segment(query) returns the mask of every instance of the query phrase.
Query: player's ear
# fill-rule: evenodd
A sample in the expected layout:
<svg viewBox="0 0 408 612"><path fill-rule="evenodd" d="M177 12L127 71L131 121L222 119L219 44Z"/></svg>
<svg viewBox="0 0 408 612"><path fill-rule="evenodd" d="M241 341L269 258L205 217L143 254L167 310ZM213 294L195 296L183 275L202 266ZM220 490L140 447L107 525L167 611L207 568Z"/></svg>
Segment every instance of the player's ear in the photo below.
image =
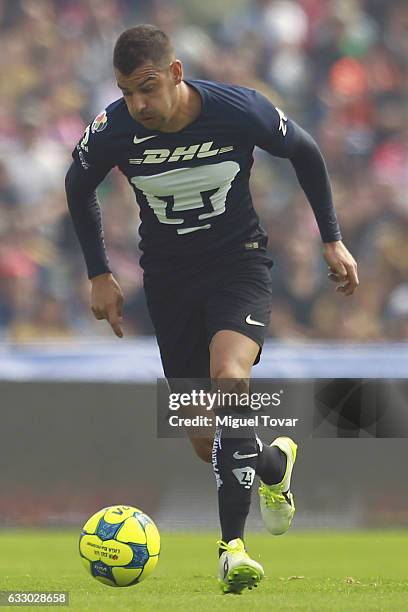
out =
<svg viewBox="0 0 408 612"><path fill-rule="evenodd" d="M170 67L170 73L174 82L175 85L177 85L182 81L183 75L183 69L182 64L180 60L176 59L171 62Z"/></svg>

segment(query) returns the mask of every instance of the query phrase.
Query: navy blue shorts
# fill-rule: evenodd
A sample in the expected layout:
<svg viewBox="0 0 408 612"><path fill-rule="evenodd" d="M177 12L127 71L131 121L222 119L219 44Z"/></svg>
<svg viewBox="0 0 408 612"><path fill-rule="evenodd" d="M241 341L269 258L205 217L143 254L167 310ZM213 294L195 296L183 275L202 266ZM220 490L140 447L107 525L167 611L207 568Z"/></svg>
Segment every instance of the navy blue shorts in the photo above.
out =
<svg viewBox="0 0 408 612"><path fill-rule="evenodd" d="M269 324L271 309L271 270L272 262L264 253L237 253L192 267L166 272L159 276L145 275L144 284L148 307L155 331L164 371L166 378L210 378L210 361L209 346L212 338L219 330L231 330L236 331L252 339L258 344L260 349L255 364L259 361L266 330Z"/></svg>

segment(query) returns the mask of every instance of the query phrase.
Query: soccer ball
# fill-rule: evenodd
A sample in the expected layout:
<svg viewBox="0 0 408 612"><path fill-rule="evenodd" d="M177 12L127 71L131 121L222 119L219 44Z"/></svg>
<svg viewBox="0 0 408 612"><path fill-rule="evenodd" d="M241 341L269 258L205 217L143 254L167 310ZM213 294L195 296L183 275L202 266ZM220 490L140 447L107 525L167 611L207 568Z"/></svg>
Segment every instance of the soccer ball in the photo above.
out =
<svg viewBox="0 0 408 612"><path fill-rule="evenodd" d="M129 586L139 583L152 573L158 561L160 550L160 534L154 522L140 510L130 506L118 505L105 508L95 513L85 524L80 535L79 544L79 550L82 561L87 571L96 579L104 584L111 586Z"/></svg>

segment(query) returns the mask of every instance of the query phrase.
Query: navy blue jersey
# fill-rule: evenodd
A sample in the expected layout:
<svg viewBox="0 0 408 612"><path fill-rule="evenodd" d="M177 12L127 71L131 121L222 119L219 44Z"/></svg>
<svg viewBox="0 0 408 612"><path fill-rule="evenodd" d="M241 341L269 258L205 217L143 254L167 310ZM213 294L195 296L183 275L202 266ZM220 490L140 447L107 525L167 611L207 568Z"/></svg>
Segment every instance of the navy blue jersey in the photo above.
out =
<svg viewBox="0 0 408 612"><path fill-rule="evenodd" d="M88 127L73 153L75 163L87 177L87 184L93 189L100 183L111 168L117 166L128 179L140 208L140 247L143 252L142 265L199 257L241 249L265 249L267 239L253 206L249 188L250 171L253 163L253 150L256 145L278 157L291 157L294 145L294 124L264 96L256 90L200 80L185 81L198 91L202 99L201 113L194 121L176 133L165 133L147 129L130 117L123 97L110 105Z"/></svg>

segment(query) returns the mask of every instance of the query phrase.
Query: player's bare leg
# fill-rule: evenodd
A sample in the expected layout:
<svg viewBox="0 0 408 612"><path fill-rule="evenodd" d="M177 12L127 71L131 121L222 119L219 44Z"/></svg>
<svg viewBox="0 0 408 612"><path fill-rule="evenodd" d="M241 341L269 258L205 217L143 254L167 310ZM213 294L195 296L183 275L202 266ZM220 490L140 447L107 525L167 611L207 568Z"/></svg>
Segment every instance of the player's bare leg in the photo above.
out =
<svg viewBox="0 0 408 612"><path fill-rule="evenodd" d="M248 381L253 363L259 351L258 345L251 339L235 331L223 330L214 335L210 345L210 374L215 387L217 380L232 381L239 386L239 392L248 392ZM205 462L211 463L215 427L195 428L188 428L187 432L197 456ZM180 410L181 416L190 418L204 414L202 407L189 406ZM214 416L213 412L206 413ZM231 389L223 389L226 391Z"/></svg>
<svg viewBox="0 0 408 612"><path fill-rule="evenodd" d="M191 442L197 456L206 463L211 463L211 459L215 430L215 425L210 426L186 427L186 432ZM187 418L193 418L197 416L210 416L214 418L214 412L205 410L205 407L193 406L189 406L180 408L180 416Z"/></svg>

